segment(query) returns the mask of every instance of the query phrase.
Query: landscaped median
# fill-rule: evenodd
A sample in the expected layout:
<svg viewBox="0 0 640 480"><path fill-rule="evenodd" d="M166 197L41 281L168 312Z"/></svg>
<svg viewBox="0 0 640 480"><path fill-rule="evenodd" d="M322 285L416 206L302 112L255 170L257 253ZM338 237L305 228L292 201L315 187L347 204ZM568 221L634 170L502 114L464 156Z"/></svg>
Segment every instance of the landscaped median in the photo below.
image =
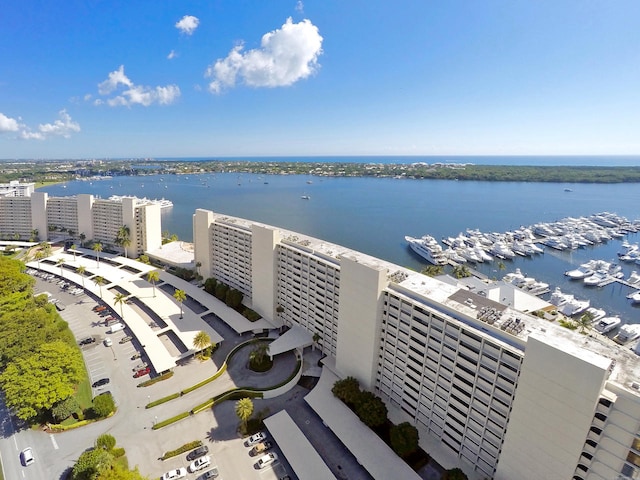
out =
<svg viewBox="0 0 640 480"><path fill-rule="evenodd" d="M302 368L302 361L298 359L294 370L288 378L281 382L273 386L265 388L241 387L232 389L222 393L196 406L187 412L183 412L175 416L159 422L152 427L153 430L157 430L212 407L224 401L248 397L255 398L262 398L264 393L273 390L280 388L296 379ZM250 342L245 342L245 345Z"/></svg>
<svg viewBox="0 0 640 480"><path fill-rule="evenodd" d="M226 370L229 362L236 353L246 346L254 343L263 342L268 342L273 341L273 339L259 338L254 338L240 344L235 347L228 353L222 366L215 374L196 384L186 388L180 391L153 401L149 403L144 407L147 409L152 408L185 395L199 388L204 386L220 377Z"/></svg>

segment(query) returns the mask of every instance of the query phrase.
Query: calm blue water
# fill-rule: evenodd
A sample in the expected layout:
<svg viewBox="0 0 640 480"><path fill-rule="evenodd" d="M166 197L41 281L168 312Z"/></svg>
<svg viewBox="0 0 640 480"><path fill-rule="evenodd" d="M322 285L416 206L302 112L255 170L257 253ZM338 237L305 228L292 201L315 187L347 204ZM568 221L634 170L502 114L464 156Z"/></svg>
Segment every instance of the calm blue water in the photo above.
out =
<svg viewBox="0 0 640 480"><path fill-rule="evenodd" d="M183 240L192 241L192 215L197 207L283 227L355 249L419 271L425 264L408 249L404 239L405 235L420 236L427 233L439 239L445 236L454 236L468 228L502 232L524 225L605 211L613 212L631 219L640 218L640 187L636 184L616 184L610 185L480 182L363 178L331 178L306 176L277 176L246 174L203 174L124 177L90 182L76 181L44 188L50 195L61 196L89 193L105 198L111 195L134 195L155 198L165 197L173 201L175 207L163 211L163 231L175 233ZM592 305L604 308L610 314L620 314L627 322L640 323L640 309L633 307L625 297L631 291L617 284L588 290L579 282L566 282L563 272L592 258L614 260L622 242L613 239L607 245L568 252L550 251L534 259L519 258L505 262L506 270L498 272L496 262L477 268L490 277L499 278L519 267L524 273L574 294L579 298L591 298ZM640 233L627 237L630 242L640 241ZM625 277L629 275L633 267L625 263ZM310 200L302 200L301 195L310 195Z"/></svg>

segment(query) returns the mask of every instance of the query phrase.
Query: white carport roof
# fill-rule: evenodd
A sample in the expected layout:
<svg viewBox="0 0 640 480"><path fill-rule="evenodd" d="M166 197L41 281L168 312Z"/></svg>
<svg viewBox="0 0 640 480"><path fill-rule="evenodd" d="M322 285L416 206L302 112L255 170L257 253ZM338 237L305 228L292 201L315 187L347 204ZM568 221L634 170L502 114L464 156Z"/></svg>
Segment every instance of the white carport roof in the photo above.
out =
<svg viewBox="0 0 640 480"><path fill-rule="evenodd" d="M405 480L420 479L421 477L403 461L400 457L364 424L357 417L343 402L336 398L330 390L339 378L325 366L317 386L304 398L307 402L356 458L359 463L376 479L383 480L398 478Z"/></svg>
<svg viewBox="0 0 640 480"><path fill-rule="evenodd" d="M305 348L304 347L312 345L313 341L312 335L305 329L299 326L293 326L289 330L272 342L269 346L269 355L272 357L281 353L287 352L299 347Z"/></svg>
<svg viewBox="0 0 640 480"><path fill-rule="evenodd" d="M311 444L286 411L284 410L264 420L265 425L280 447L289 463L295 472L298 478L303 479L326 480L336 480L336 478L331 472L318 453Z"/></svg>

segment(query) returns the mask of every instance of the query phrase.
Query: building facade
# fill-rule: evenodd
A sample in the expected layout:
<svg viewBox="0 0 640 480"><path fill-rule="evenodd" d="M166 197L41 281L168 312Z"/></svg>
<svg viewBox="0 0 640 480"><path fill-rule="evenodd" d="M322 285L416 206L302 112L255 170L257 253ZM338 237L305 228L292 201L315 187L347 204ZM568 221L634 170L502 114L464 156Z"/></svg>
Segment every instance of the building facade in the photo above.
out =
<svg viewBox="0 0 640 480"><path fill-rule="evenodd" d="M105 244L114 245L120 227L126 226L129 230L130 245L126 249L127 255L135 257L149 250L155 250L161 246L161 217L159 205L133 197L125 197L114 200L101 199L88 194L69 197L49 197L47 193L34 192L27 196L0 196L0 233L7 238L24 239L32 239L36 237L41 241L46 241L55 236L67 236L73 238L83 238L87 241L91 240Z"/></svg>
<svg viewBox="0 0 640 480"><path fill-rule="evenodd" d="M299 325L317 337L319 346L327 356L323 362L340 376L355 376L363 387L380 395L394 412L417 427L426 450L436 441L448 458L437 458L448 468L459 465L471 478L608 480L622 478L640 478L640 359L631 352L600 337L575 333L472 292L337 245L267 225L197 209L193 220L195 257L205 278L212 276L242 291L248 304L277 327Z"/></svg>

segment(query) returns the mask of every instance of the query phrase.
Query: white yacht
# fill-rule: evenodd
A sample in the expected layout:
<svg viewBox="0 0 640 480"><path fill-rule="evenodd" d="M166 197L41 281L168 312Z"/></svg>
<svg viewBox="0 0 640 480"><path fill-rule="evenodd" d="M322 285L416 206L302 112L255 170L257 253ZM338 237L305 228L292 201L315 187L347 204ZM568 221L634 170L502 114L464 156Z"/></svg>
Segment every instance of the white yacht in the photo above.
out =
<svg viewBox="0 0 640 480"><path fill-rule="evenodd" d="M554 291L553 291L549 300L549 303L556 306L556 307L560 307L567 303L569 294L566 294L562 293L559 287L556 287Z"/></svg>
<svg viewBox="0 0 640 480"><path fill-rule="evenodd" d="M559 311L565 315L570 316L577 315L581 313L587 309L590 305L590 300L580 300L576 299L573 295L566 295L566 303L559 308Z"/></svg>
<svg viewBox="0 0 640 480"><path fill-rule="evenodd" d="M606 316L606 312L602 309L600 309L593 307L589 307L586 311L587 314L588 312L591 316L591 323L594 324Z"/></svg>
<svg viewBox="0 0 640 480"><path fill-rule="evenodd" d="M637 273L635 270L631 272L630 276L627 280L627 283L634 285L640 283L640 274Z"/></svg>
<svg viewBox="0 0 640 480"><path fill-rule="evenodd" d="M577 269L566 271L564 275L568 277L573 280L583 279L595 273L594 266L594 261L591 261L580 265Z"/></svg>
<svg viewBox="0 0 640 480"><path fill-rule="evenodd" d="M640 338L640 324L626 324L621 327L617 335L612 339L616 342L623 345Z"/></svg>
<svg viewBox="0 0 640 480"><path fill-rule="evenodd" d="M497 257L503 259L511 259L515 257L515 253L502 241L499 241L494 243L489 252Z"/></svg>
<svg viewBox="0 0 640 480"><path fill-rule="evenodd" d="M600 320L595 326L595 330L603 334L605 334L613 330L621 323L621 319L618 317L612 316L614 317L606 317Z"/></svg>
<svg viewBox="0 0 640 480"><path fill-rule="evenodd" d="M456 252L455 250L451 248L446 248L448 249L443 250L443 254L447 259L451 261L459 264L463 264L467 262L467 260Z"/></svg>
<svg viewBox="0 0 640 480"><path fill-rule="evenodd" d="M405 239L413 251L434 265L443 265L447 263L447 258L444 256L442 248L433 237L426 235L419 239L405 235Z"/></svg>
<svg viewBox="0 0 640 480"><path fill-rule="evenodd" d="M632 303L636 304L640 303L640 292L638 292L633 294L629 297L632 301Z"/></svg>

